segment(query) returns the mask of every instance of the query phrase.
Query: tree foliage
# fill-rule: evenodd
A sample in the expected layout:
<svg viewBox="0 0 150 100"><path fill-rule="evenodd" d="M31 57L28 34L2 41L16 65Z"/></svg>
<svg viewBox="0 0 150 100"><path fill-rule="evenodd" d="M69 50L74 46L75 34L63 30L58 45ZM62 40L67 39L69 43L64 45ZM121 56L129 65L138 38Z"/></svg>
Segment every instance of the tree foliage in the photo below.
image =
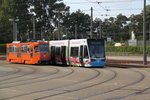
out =
<svg viewBox="0 0 150 100"><path fill-rule="evenodd" d="M28 39L32 40L33 38L33 23L35 20L35 23L36 39L40 39L45 38L46 40L53 39L59 39L58 37L65 39L68 38L74 38L75 36L75 29L76 29L78 37L79 38L85 38L89 35L90 29L90 15L86 14L79 10L75 12L70 13L69 11L70 7L66 6L63 2L59 2L56 0L1 0L0 3L0 38L0 43L4 43L11 42L12 40L12 30L13 22L10 22L9 19L19 19L18 23L17 21L18 27L18 40L25 41ZM137 39L141 39L143 30L143 11L140 12L142 13L135 15L131 15L130 17L126 17L125 15L120 14L116 17L111 17L102 21L101 19L96 18L93 23L93 37L95 38L99 38L104 37L102 38L111 37L115 41L125 41L129 39L130 39L132 30L134 32ZM150 22L150 5L148 5L147 8L147 28L145 29L149 30Z"/></svg>
<svg viewBox="0 0 150 100"><path fill-rule="evenodd" d="M70 33L69 36L70 38L74 38L75 36L75 24L77 27L77 37L80 38L84 38L88 35L90 22L90 16L87 14L82 13L79 9L78 11L72 13L65 17L64 20L63 25L67 28Z"/></svg>
<svg viewBox="0 0 150 100"><path fill-rule="evenodd" d="M11 38L12 36L13 35L9 34L12 28L9 21L7 20L12 17L11 16L12 9L8 9L10 4L13 2L10 0L1 0L0 5L0 10L1 8L0 13L0 35L1 39L0 37L0 43L4 43L8 41L8 42L12 40Z"/></svg>

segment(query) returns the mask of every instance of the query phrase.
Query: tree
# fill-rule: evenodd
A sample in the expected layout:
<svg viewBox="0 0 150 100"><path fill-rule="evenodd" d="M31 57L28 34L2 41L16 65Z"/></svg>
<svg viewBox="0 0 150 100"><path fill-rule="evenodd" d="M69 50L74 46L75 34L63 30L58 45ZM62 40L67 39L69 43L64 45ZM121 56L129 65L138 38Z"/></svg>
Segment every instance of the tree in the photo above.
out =
<svg viewBox="0 0 150 100"><path fill-rule="evenodd" d="M0 41L7 42L11 42L12 40L13 34L12 36L13 31L12 30L13 22L9 22L9 19L13 19L13 20L17 18L19 19L19 22L17 22L19 27L18 28L18 40L20 40L20 37L26 37L26 33L28 32L26 32L28 28L27 25L28 27L30 23L31 25L30 19L30 15L28 10L29 6L28 4L28 0L20 0L22 1L14 0L3 0L3 1L0 6L1 6L0 9L1 9L0 14L0 21L1 27L0 25L1 30L0 30L1 32L1 36L5 38L0 38L2 39L4 39Z"/></svg>
<svg viewBox="0 0 150 100"><path fill-rule="evenodd" d="M150 10L150 5L147 5L147 20L146 18L147 22L147 28L146 28L148 32L146 33L149 33L148 35L149 35L149 36L146 36L149 38L150 41Z"/></svg>
<svg viewBox="0 0 150 100"><path fill-rule="evenodd" d="M116 19L116 22L115 22L119 29L119 34L118 34L120 39L124 41L129 39L130 36L128 24L127 25L128 18L125 16L121 14L119 14Z"/></svg>
<svg viewBox="0 0 150 100"><path fill-rule="evenodd" d="M150 22L150 5L147 5L147 22Z"/></svg>
<svg viewBox="0 0 150 100"><path fill-rule="evenodd" d="M142 14L137 14L139 15L131 15L130 18L131 23L129 23L130 31L131 33L133 31L134 32L137 39L139 39L139 36L141 36L143 32L143 19Z"/></svg>
<svg viewBox="0 0 150 100"><path fill-rule="evenodd" d="M102 20L98 18L95 18L94 22L92 23L94 23L93 26L93 31L94 29L93 36L92 37L100 39L100 38L104 38L103 34L102 25Z"/></svg>
<svg viewBox="0 0 150 100"><path fill-rule="evenodd" d="M1 39L0 37L0 43L2 43L11 42L12 40L12 31L11 33L12 27L9 21L9 18L11 18L11 15L12 9L9 8L9 5L14 1L8 0L1 0L0 5L0 10L1 8L0 13L0 35Z"/></svg>
<svg viewBox="0 0 150 100"><path fill-rule="evenodd" d="M63 12L69 12L69 7L68 7L63 3L59 3L55 2L58 0L41 0L39 1L32 1L31 4L33 7L31 10L32 13L34 14L36 23L37 24L36 27L36 32L39 33L44 33L45 36L50 37L51 34L55 28L56 26L58 30L58 24L59 22L59 26L63 20L63 19L66 14Z"/></svg>
<svg viewBox="0 0 150 100"><path fill-rule="evenodd" d="M25 41L29 38L32 39L33 27L33 17L35 17L36 31L36 39L41 39L42 36L41 35L42 33L45 37L43 38L49 39L50 32L51 34L54 29L54 27L58 26L58 13L56 13L53 11L60 9L64 11L69 11L69 7L68 7L63 3L57 3L57 0L19 0L21 1L15 0L3 0L3 2L0 2L0 26L0 32L1 32L0 36L5 37L0 40L0 41L5 42L11 42L12 40L12 22L9 22L9 19L19 19L19 22L17 22L18 26L18 40ZM61 13L60 14L60 20L62 20L64 18L65 14ZM47 36L48 38L46 38Z"/></svg>
<svg viewBox="0 0 150 100"><path fill-rule="evenodd" d="M77 11L72 13L64 18L64 23L63 24L66 28L67 26L67 28L70 33L70 37L73 38L74 38L75 34L75 25L77 25L77 30L78 38L83 38L84 36L84 38L88 36L88 34L90 27L89 29L90 23L90 16L87 14L83 13L79 10Z"/></svg>
<svg viewBox="0 0 150 100"><path fill-rule="evenodd" d="M102 29L103 29L105 37L113 37L111 38L115 41L119 41L123 40L124 41L128 39L129 39L129 28L127 23L128 19L127 17L121 14L119 14L116 18L112 17L108 18L110 19L105 19L103 23Z"/></svg>
<svg viewBox="0 0 150 100"><path fill-rule="evenodd" d="M19 19L18 23L17 21L18 29L18 40L25 41L29 38L30 38L30 33L32 29L31 25L32 26L31 14L30 14L28 9L30 8L29 1L30 0L18 0L20 1L16 0L13 0L13 3L11 4L11 8L14 8L11 10L13 10L11 15L12 17L12 19Z"/></svg>

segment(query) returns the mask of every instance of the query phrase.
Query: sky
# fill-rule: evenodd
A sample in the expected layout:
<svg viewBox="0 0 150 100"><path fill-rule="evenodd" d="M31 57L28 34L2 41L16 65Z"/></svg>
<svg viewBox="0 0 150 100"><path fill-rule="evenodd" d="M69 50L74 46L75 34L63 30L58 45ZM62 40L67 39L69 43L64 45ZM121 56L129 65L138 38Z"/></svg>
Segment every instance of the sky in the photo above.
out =
<svg viewBox="0 0 150 100"><path fill-rule="evenodd" d="M96 19L94 18L99 18L103 20L103 19L111 17L115 17L119 14L122 14L128 17L133 14L137 14L141 13L141 12L143 9L144 4L144 0L64 0L61 2L63 2L68 6L70 6L70 12L74 12L78 10L79 9L84 13L89 14L89 16L91 12L90 10L92 6L93 8L93 18ZM146 4L149 5L150 5L150 0L146 0Z"/></svg>

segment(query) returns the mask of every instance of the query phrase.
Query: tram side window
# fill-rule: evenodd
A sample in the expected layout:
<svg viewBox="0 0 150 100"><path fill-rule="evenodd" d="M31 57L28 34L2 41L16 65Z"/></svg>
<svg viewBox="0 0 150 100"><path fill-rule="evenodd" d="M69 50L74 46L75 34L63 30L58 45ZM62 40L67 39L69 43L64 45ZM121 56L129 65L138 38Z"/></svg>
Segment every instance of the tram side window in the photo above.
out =
<svg viewBox="0 0 150 100"><path fill-rule="evenodd" d="M30 51L30 46L28 45L21 45L21 52L25 53L29 53Z"/></svg>
<svg viewBox="0 0 150 100"><path fill-rule="evenodd" d="M14 44L14 52L17 52L17 48Z"/></svg>
<svg viewBox="0 0 150 100"><path fill-rule="evenodd" d="M9 52L17 52L17 50L16 45L11 45L9 48Z"/></svg>
<svg viewBox="0 0 150 100"><path fill-rule="evenodd" d="M56 56L59 57L60 55L60 47L56 47Z"/></svg>
<svg viewBox="0 0 150 100"><path fill-rule="evenodd" d="M87 46L84 46L84 58L88 58L88 53Z"/></svg>
<svg viewBox="0 0 150 100"><path fill-rule="evenodd" d="M11 45L9 49L10 51L8 52L13 52L13 47Z"/></svg>
<svg viewBox="0 0 150 100"><path fill-rule="evenodd" d="M21 52L26 53L27 51L27 46L25 45L21 45Z"/></svg>
<svg viewBox="0 0 150 100"><path fill-rule="evenodd" d="M78 57L79 48L77 47L71 47L71 55L70 53L71 57Z"/></svg>
<svg viewBox="0 0 150 100"><path fill-rule="evenodd" d="M21 52L25 52L24 45L22 45L21 48Z"/></svg>
<svg viewBox="0 0 150 100"><path fill-rule="evenodd" d="M27 53L30 53L31 49L30 50L30 45L27 45Z"/></svg>

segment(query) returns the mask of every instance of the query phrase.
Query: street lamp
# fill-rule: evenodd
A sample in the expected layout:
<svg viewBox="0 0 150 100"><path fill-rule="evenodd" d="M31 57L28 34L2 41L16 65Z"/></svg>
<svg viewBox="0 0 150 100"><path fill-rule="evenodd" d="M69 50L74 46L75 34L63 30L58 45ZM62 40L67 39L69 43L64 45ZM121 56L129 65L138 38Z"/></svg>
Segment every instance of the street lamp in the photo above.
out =
<svg viewBox="0 0 150 100"><path fill-rule="evenodd" d="M9 19L9 21L13 22L13 41L17 41L17 22L19 21L18 17L17 19Z"/></svg>
<svg viewBox="0 0 150 100"><path fill-rule="evenodd" d="M57 10L53 10L53 12L58 14L58 28L57 26L58 32L58 40L61 40L62 39L61 26L61 21L62 23L60 14L65 14L65 15L69 13L68 11L62 11L59 9Z"/></svg>

